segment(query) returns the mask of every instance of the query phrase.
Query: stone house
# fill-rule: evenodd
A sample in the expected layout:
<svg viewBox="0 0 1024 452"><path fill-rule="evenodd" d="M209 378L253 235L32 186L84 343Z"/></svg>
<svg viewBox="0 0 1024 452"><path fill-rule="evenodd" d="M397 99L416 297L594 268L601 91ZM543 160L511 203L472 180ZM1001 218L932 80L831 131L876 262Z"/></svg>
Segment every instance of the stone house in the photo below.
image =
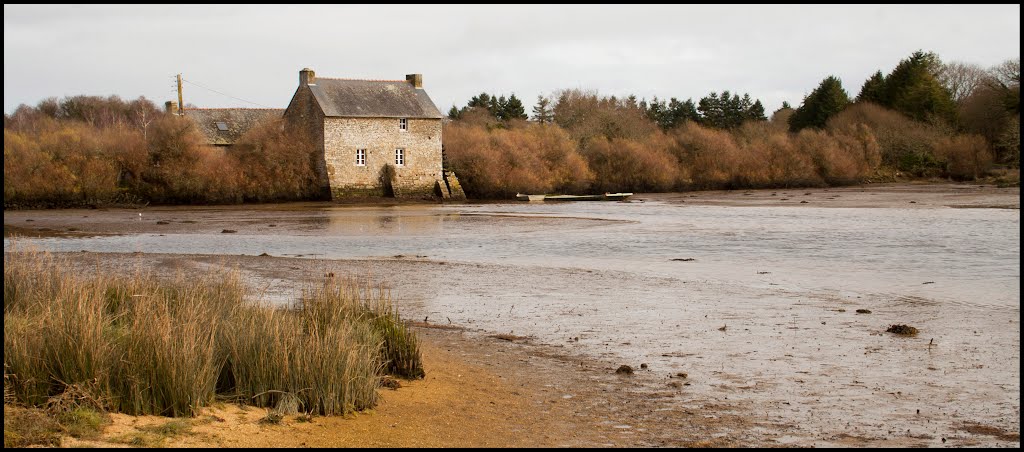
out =
<svg viewBox="0 0 1024 452"><path fill-rule="evenodd" d="M356 197L393 196L407 198L466 197L453 173L444 173L442 165L442 115L423 88L422 74L408 74L405 80L359 80L316 77L312 68L299 71L299 85L283 115L288 126L304 128L313 137L317 153L323 157L318 166L322 187L335 200Z"/></svg>

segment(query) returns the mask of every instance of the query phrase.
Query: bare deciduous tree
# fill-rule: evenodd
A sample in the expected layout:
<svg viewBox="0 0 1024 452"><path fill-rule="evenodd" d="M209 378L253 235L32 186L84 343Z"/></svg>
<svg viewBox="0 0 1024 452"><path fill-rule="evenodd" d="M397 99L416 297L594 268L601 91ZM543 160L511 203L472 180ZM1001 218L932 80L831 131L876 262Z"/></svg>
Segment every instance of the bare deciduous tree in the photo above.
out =
<svg viewBox="0 0 1024 452"><path fill-rule="evenodd" d="M938 73L939 82L950 92L952 99L957 105L961 105L985 79L988 75L986 71L980 66L972 63L951 62L942 65L941 69Z"/></svg>
<svg viewBox="0 0 1024 452"><path fill-rule="evenodd" d="M143 135L144 139L148 139L148 126L154 121L154 117L147 114L147 109L140 105L135 111L135 121L139 128L143 131Z"/></svg>
<svg viewBox="0 0 1024 452"><path fill-rule="evenodd" d="M1020 84L1020 57L1007 60L1000 64L990 69L990 73L1000 82L1007 86L1018 85Z"/></svg>

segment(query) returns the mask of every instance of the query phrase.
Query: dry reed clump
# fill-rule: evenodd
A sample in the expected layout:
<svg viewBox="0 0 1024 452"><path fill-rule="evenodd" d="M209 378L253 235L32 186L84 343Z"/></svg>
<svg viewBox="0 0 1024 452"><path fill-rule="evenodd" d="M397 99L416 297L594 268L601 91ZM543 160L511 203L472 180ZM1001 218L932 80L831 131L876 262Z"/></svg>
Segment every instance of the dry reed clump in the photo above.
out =
<svg viewBox="0 0 1024 452"><path fill-rule="evenodd" d="M301 311L310 318L310 323L324 327L343 320L358 320L372 327L372 331L381 343L384 368L388 374L409 378L420 378L424 376L418 342L415 335L400 318L387 290L382 287L370 287L360 286L355 280L340 278L326 278L324 282L311 288L305 292L301 302Z"/></svg>
<svg viewBox="0 0 1024 452"><path fill-rule="evenodd" d="M301 309L274 308L249 302L237 273L209 275L196 282L181 275L162 279L143 273L124 275L96 270L95 274L74 273L66 263L46 253L18 250L16 246L4 256L5 319L4 334L5 389L17 402L38 406L96 401L87 408L106 409L132 414L190 416L219 396L242 398L257 406L291 408L324 415L342 414L375 406L381 373L387 368L397 375L423 376L415 336L403 326L385 293L356 290L354 281L334 282L305 299Z"/></svg>

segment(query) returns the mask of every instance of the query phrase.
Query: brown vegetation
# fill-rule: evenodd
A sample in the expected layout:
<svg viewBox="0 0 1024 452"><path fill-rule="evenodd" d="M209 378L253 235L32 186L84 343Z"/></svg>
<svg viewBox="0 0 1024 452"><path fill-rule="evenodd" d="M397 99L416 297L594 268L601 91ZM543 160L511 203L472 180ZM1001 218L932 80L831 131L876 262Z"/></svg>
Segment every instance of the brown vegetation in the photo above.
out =
<svg viewBox="0 0 1024 452"><path fill-rule="evenodd" d="M582 147L581 152L596 175L592 191L603 192L635 191L642 192L660 192L672 190L679 178L680 168L677 161L670 152L671 141L658 130L645 140L596 137L592 138Z"/></svg>
<svg viewBox="0 0 1024 452"><path fill-rule="evenodd" d="M864 181L880 163L880 148L870 128L863 124L854 123L829 132L806 130L793 134L773 123L752 120L732 131L706 127L690 121L665 133L649 122L644 126L632 128L623 125L633 124L633 113L626 107L608 107L606 119L618 110L629 120L608 120L604 124L617 124L614 128L598 130L590 120L584 121L583 130L562 132L559 125L521 125L506 129L491 126L479 121L450 123L445 130L445 145L451 167L460 174L473 197L506 197L515 192L542 193L565 191L617 192L621 191L656 192L676 190L839 185ZM559 137L539 143L538 136ZM568 141L567 136L581 137L582 142Z"/></svg>
<svg viewBox="0 0 1024 452"><path fill-rule="evenodd" d="M181 275L162 280L150 274L119 275L97 269L96 274L81 275L50 255L14 250L4 255L4 338L5 400L30 407L42 407L96 424L82 408L98 412L105 410L134 414L190 416L219 397L276 409L295 405L305 413L342 414L375 406L382 373L408 378L420 378L424 375L416 336L401 322L386 290L362 286L353 281L330 278L304 292L295 309L276 308L247 300L238 273L211 275L196 282Z"/></svg>
<svg viewBox="0 0 1024 452"><path fill-rule="evenodd" d="M320 194L314 167L313 146L305 135L296 130L285 129L281 120L270 120L256 126L241 137L235 145L227 150L208 145L193 123L186 119L161 113L145 98L127 102L115 98L77 96L62 100L46 99L35 108L22 105L9 117L5 117L4 142L4 208L83 206L132 203L236 203L317 199Z"/></svg>
<svg viewBox="0 0 1024 452"><path fill-rule="evenodd" d="M893 333L898 335L909 336L916 336L919 331L917 328L908 325L902 324L894 324L889 326L886 332Z"/></svg>
<svg viewBox="0 0 1024 452"><path fill-rule="evenodd" d="M993 160L990 141L978 135L958 134L952 126L937 121L923 122L869 102L854 103L830 119L824 129L806 129L792 134L787 123L794 110L786 107L777 111L771 120L749 120L731 129L716 128L697 120L682 118L678 125L664 130L645 113L644 105L633 98L602 97L593 92L575 89L556 92L552 124L531 124L520 121L501 121L479 108L467 108L459 118L446 125L444 139L449 166L461 176L468 195L479 198L506 198L515 193L654 191L831 186L865 183L885 174L912 177L941 177L957 180L972 180L991 175ZM1007 143L1019 142L1019 134L1001 138Z"/></svg>
<svg viewBox="0 0 1024 452"><path fill-rule="evenodd" d="M1014 167L1019 166L1019 117L1000 106L1009 86L989 81L973 87L960 102L963 135L946 123L917 121L896 111L866 101L856 102L830 118L825 128L790 133L786 124L792 108L779 109L770 121L749 120L738 127L723 130L692 119L679 118L678 125L663 131L634 97L619 99L577 89L559 91L551 108L553 123L497 118L485 108L468 107L443 127L447 169L456 171L468 196L475 198L508 198L517 193L654 192L685 190L843 185L862 183L884 173L917 177L971 180L989 176L995 162ZM318 199L322 195L311 141L307 135L285 127L280 119L267 121L248 131L229 149L210 147L189 120L163 114L144 98L128 102L115 98L80 96L42 101L37 107L22 106L4 120L4 208L73 206L133 203L234 203Z"/></svg>
<svg viewBox="0 0 1024 452"><path fill-rule="evenodd" d="M593 175L581 157L576 151L575 145L564 130L553 125L525 124L519 127L490 129L484 124L470 124L452 123L445 126L444 133L446 156L450 168L456 172L469 196L481 198L514 196L517 192L544 193L562 191L575 191L585 188L593 179Z"/></svg>
<svg viewBox="0 0 1024 452"><path fill-rule="evenodd" d="M245 133L232 148L230 153L239 169L239 189L242 200L260 202L311 199L318 197L320 185L314 167L314 144L309 136L297 129L286 128L283 119L274 119L259 124Z"/></svg>
<svg viewBox="0 0 1024 452"><path fill-rule="evenodd" d="M915 121L899 113L868 102L861 102L851 106L831 119L828 124L830 130L835 131L853 127L865 127L873 134L881 156L881 163L918 177L945 177L957 180L974 180L986 174L992 168L993 156L989 143L980 135L956 133L948 126Z"/></svg>

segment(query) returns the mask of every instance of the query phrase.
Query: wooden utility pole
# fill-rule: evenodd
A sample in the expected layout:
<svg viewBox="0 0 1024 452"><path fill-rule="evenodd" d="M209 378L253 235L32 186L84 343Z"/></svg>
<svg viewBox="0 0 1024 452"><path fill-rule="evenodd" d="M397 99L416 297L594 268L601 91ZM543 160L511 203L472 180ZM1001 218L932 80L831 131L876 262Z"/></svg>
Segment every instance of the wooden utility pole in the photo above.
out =
<svg viewBox="0 0 1024 452"><path fill-rule="evenodd" d="M179 107L178 110L178 114L184 116L184 106L182 94L182 78L180 72L177 76L177 81L178 103Z"/></svg>

